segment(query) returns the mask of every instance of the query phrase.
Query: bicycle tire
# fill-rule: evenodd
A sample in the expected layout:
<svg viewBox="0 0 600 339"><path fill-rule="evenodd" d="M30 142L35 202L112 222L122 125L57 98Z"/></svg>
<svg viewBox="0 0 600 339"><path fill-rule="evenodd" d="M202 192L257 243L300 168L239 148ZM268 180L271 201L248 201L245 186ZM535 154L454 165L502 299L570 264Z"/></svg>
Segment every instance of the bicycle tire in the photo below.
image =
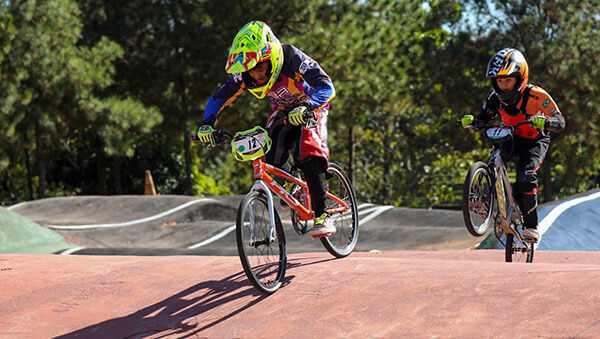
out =
<svg viewBox="0 0 600 339"><path fill-rule="evenodd" d="M513 234L506 234L505 259L506 262L519 262L532 263L534 254L534 244L524 244L518 241L519 240L515 241Z"/></svg>
<svg viewBox="0 0 600 339"><path fill-rule="evenodd" d="M349 212L330 215L337 232L329 236L320 238L323 245L329 253L338 258L342 258L347 256L352 253L357 243L359 230L359 219L357 205L353 187L349 179L340 166L334 163L329 163L328 172L331 176L327 181L328 191L345 201L348 207ZM338 203L331 199L326 199L326 206L328 210L338 207Z"/></svg>
<svg viewBox="0 0 600 339"><path fill-rule="evenodd" d="M492 215L494 203L494 190L492 176L486 163L480 162L476 162L470 168L465 180L463 188L463 198L462 202L463 214L465 225L469 233L476 237L481 237L486 233L493 220Z"/></svg>
<svg viewBox="0 0 600 339"><path fill-rule="evenodd" d="M244 197L239 206L236 223L236 239L239 257L245 273L253 286L262 293L271 294L281 287L285 274L287 258L285 237L280 218L276 210L274 212L276 233L274 238L270 236L271 226L267 198L263 192L254 191L249 193ZM254 237L251 237L252 224L254 224Z"/></svg>

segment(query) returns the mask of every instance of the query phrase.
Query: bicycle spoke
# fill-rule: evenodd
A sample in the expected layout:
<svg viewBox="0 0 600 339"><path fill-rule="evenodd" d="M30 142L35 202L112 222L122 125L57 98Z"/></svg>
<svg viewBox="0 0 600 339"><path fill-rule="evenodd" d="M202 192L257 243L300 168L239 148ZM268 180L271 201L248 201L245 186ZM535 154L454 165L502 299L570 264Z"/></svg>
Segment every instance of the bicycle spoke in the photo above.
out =
<svg viewBox="0 0 600 339"><path fill-rule="evenodd" d="M493 198L492 194L493 190L492 183L486 164L482 162L476 162L470 169L465 180L463 188L463 216L467 230L474 236L480 236L484 235L489 227L493 205Z"/></svg>
<svg viewBox="0 0 600 339"><path fill-rule="evenodd" d="M337 257L343 257L349 255L356 245L358 234L358 211L352 187L348 179L340 168L334 164L330 164L329 171L332 175L328 182L328 191L330 195L326 201L326 207L328 211L341 211L334 213L330 213L331 222L336 226L336 232L332 235L322 238L321 241L326 249L333 255Z"/></svg>
<svg viewBox="0 0 600 339"><path fill-rule="evenodd" d="M243 200L238 211L237 231L238 251L246 274L254 286L259 290L265 293L271 293L278 289L284 276L285 268L285 243L278 214L275 214L277 231L272 225L266 198L257 192L251 192Z"/></svg>

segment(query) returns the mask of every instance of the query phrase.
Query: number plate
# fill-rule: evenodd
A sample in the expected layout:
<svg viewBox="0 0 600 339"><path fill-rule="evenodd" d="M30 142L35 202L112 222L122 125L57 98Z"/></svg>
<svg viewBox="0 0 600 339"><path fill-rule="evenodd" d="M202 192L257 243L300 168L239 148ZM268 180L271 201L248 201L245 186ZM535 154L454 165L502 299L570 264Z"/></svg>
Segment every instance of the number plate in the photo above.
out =
<svg viewBox="0 0 600 339"><path fill-rule="evenodd" d="M507 127L491 127L486 131L487 137L493 140L498 140L503 139L511 135L512 131L511 128Z"/></svg>
<svg viewBox="0 0 600 339"><path fill-rule="evenodd" d="M269 150L271 146L271 141L267 131L258 126L254 128L243 132L238 132L232 142L232 153L237 160L244 161L253 160L266 154Z"/></svg>

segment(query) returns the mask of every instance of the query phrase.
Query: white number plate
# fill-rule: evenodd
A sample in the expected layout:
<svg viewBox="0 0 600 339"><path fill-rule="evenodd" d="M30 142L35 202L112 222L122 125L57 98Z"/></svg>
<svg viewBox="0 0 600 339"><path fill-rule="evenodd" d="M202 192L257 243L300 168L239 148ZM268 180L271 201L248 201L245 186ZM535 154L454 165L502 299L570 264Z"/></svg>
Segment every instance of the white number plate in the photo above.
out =
<svg viewBox="0 0 600 339"><path fill-rule="evenodd" d="M259 151L263 151L263 147L268 133L258 130L257 131L249 134L236 137L236 139L233 143L236 150L240 153L244 155L251 155Z"/></svg>
<svg viewBox="0 0 600 339"><path fill-rule="evenodd" d="M502 139L510 135L511 133L511 128L507 127L493 127L488 129L486 133L487 133L488 138L496 140L498 139Z"/></svg>

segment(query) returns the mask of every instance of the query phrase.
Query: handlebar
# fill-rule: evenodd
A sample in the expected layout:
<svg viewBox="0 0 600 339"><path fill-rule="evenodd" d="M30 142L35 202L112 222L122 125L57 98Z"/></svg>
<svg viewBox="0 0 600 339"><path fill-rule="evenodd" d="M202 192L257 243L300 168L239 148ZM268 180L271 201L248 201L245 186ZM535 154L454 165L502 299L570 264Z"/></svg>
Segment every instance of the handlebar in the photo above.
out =
<svg viewBox="0 0 600 339"><path fill-rule="evenodd" d="M213 137L215 141L215 146L230 142L232 141L233 135L231 132L224 130L215 130L217 131L213 132ZM195 132L190 138L191 142L196 143L194 142L199 142L199 140L198 136ZM209 144L206 148L210 148L213 147Z"/></svg>
<svg viewBox="0 0 600 339"><path fill-rule="evenodd" d="M312 111L307 111L303 114L303 118L305 122L303 125L305 125L312 119L316 119L316 113ZM281 125L285 125L288 124L288 119L286 116L285 118L277 120L271 125L269 129L271 130L276 127Z"/></svg>
<svg viewBox="0 0 600 339"><path fill-rule="evenodd" d="M213 135L215 142L215 146L230 142L233 138L233 133L223 130L216 130ZM286 117L276 121L272 124L270 128L271 130L275 127L288 124L288 118ZM316 119L316 113L312 111L306 111L303 116L304 120L307 122L311 119ZM190 141L193 143L199 142L199 138L195 132L190 138ZM208 148L214 147L209 144L207 147Z"/></svg>
<svg viewBox="0 0 600 339"><path fill-rule="evenodd" d="M521 122L520 122L515 125L507 125L502 127L505 127L512 128L513 132L519 127L523 125L533 125L533 122L530 120L526 120ZM475 122L479 122L481 123L476 126L474 125L476 124L470 125L479 129L486 130L493 127L498 127L496 126L491 126L484 122L480 120L474 120L474 124ZM462 127L462 123L460 118L455 121Z"/></svg>
<svg viewBox="0 0 600 339"><path fill-rule="evenodd" d="M479 120L474 120L480 123L477 124L473 123L473 124L464 128L477 131L484 131L485 138L491 141L496 145L499 145L513 138L515 132L520 126L525 125L533 125L533 121L526 120L518 123L514 125L498 126L491 126L484 122Z"/></svg>

